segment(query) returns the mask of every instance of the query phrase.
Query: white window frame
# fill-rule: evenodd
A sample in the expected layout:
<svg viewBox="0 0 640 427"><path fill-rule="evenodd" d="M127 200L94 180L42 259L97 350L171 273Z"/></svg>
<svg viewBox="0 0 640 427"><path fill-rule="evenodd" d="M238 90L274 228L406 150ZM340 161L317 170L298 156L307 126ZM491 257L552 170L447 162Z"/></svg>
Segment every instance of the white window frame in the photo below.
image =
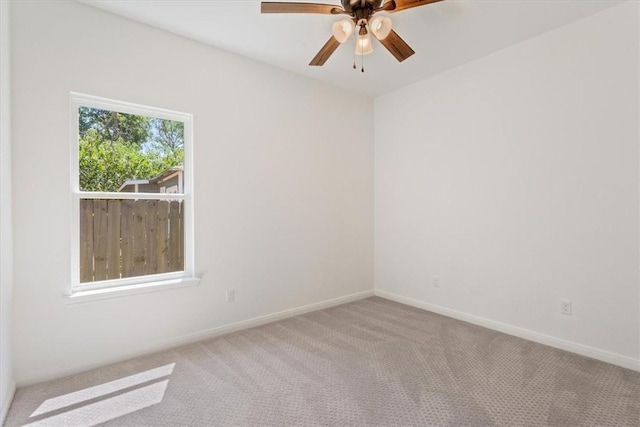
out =
<svg viewBox="0 0 640 427"><path fill-rule="evenodd" d="M160 286L169 288L197 284L199 280L195 276L194 241L193 176L193 116L189 114L140 105L72 92L71 97L71 179L72 209L71 246L71 283L66 292L67 297L105 297L112 291L122 293L135 293ZM180 122L184 122L184 155L183 194L157 193L129 193L87 192L81 191L79 181L79 107L87 107ZM182 200L184 204L184 271L157 274L80 284L80 203L81 199L107 199Z"/></svg>

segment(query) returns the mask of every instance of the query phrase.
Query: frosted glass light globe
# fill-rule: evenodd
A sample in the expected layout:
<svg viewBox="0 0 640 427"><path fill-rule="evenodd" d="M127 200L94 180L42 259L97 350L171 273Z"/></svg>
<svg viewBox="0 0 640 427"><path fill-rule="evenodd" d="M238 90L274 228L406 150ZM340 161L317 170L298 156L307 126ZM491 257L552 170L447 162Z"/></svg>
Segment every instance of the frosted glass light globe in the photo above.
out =
<svg viewBox="0 0 640 427"><path fill-rule="evenodd" d="M339 43L345 43L353 33L355 25L351 19L345 19L338 22L334 23L332 28L334 36Z"/></svg>

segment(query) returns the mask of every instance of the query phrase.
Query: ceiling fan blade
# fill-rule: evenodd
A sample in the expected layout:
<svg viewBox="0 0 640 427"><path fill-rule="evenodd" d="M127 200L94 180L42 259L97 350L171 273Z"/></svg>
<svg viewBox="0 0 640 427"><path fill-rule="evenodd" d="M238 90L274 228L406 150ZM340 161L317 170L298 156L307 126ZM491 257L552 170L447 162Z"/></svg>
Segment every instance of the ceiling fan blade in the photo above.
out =
<svg viewBox="0 0 640 427"><path fill-rule="evenodd" d="M313 66L323 66L329 58L336 50L340 45L337 39L333 35L308 65Z"/></svg>
<svg viewBox="0 0 640 427"><path fill-rule="evenodd" d="M261 2L261 11L263 14L272 13L299 13L322 14L341 14L345 12L342 8L334 5L313 3L299 3L277 2Z"/></svg>
<svg viewBox="0 0 640 427"><path fill-rule="evenodd" d="M401 11L415 7L422 6L442 1L444 0L395 0L396 5L395 9L387 10L392 13L400 12ZM383 7L387 4L385 3Z"/></svg>
<svg viewBox="0 0 640 427"><path fill-rule="evenodd" d="M388 0L381 3L375 10L374 8L374 13L377 12L382 11L393 12L396 8L397 6L395 0Z"/></svg>
<svg viewBox="0 0 640 427"><path fill-rule="evenodd" d="M401 62L412 56L415 52L396 32L392 30L388 36L384 39L380 41L393 55L399 62Z"/></svg>

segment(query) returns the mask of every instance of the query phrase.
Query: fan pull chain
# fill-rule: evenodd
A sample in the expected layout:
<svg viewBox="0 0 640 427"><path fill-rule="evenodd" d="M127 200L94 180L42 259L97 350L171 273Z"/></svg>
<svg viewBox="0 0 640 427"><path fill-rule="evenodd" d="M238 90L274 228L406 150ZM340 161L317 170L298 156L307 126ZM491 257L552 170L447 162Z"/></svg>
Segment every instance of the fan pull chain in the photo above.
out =
<svg viewBox="0 0 640 427"><path fill-rule="evenodd" d="M353 69L356 70L357 68L356 64L357 50L354 50L354 54ZM357 44L357 37L356 32L357 26L354 26L353 32L352 36L353 34L356 38L356 46Z"/></svg>
<svg viewBox="0 0 640 427"><path fill-rule="evenodd" d="M364 46L359 46L361 51L361 72L364 73L365 71L364 63L365 61L364 59L365 55L364 50ZM366 27L363 25L362 24L360 34L362 34L363 30L365 35L366 33ZM358 40L357 43L359 42Z"/></svg>
<svg viewBox="0 0 640 427"><path fill-rule="evenodd" d="M354 54L353 69L355 70L357 69L356 62L356 57L357 55L355 50L354 49Z"/></svg>
<svg viewBox="0 0 640 427"><path fill-rule="evenodd" d="M354 27L354 34L356 37L356 49L354 50L354 54L353 69L356 70L357 68L357 56L358 48L360 48L361 54L361 72L363 73L365 72L364 61L364 49L359 45L359 41L358 34L356 31L357 27L358 26ZM362 25L360 26L361 30L360 34L362 34L363 27Z"/></svg>

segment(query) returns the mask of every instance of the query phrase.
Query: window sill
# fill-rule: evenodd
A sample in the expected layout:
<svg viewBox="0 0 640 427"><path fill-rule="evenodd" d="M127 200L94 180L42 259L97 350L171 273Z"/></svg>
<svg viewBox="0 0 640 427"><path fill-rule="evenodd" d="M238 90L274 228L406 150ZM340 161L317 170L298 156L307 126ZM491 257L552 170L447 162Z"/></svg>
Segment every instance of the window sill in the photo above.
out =
<svg viewBox="0 0 640 427"><path fill-rule="evenodd" d="M65 296L67 304L71 304L82 303L128 296L180 288L196 286L200 283L200 278L184 278L123 286L92 290L77 291Z"/></svg>

